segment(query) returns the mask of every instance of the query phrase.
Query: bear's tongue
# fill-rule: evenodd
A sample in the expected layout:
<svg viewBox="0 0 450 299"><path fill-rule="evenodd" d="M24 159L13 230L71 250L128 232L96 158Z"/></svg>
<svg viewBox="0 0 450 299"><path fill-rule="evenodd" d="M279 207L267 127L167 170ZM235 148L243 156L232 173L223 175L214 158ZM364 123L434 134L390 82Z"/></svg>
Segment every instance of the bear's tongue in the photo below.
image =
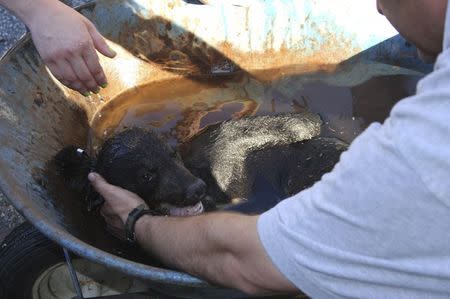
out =
<svg viewBox="0 0 450 299"><path fill-rule="evenodd" d="M170 216L192 216L201 214L204 210L203 206L201 202L198 202L198 203L192 206L181 207L177 207L170 205L169 208L169 212Z"/></svg>

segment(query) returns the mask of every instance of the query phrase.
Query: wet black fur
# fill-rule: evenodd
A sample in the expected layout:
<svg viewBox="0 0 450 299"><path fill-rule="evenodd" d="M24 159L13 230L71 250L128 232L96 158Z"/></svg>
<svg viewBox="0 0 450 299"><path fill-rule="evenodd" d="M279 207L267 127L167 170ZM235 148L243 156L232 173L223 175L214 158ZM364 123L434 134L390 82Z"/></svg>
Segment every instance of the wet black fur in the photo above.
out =
<svg viewBox="0 0 450 299"><path fill-rule="evenodd" d="M160 203L167 203L177 206L189 206L195 204L204 197L204 183L199 179L193 176L185 167L177 152L163 141L153 129L129 128L117 134L105 141L96 159L92 159L86 154L79 154L76 147L70 146L63 149L54 157L58 171L70 186L80 191L88 192L89 186L87 176L90 171L96 171L101 175L111 184L116 185L135 193L145 200L150 207L157 208Z"/></svg>
<svg viewBox="0 0 450 299"><path fill-rule="evenodd" d="M212 125L183 145L181 153L186 166L193 174L207 183L207 193L219 203L226 204L233 198L245 198L249 201L230 209L252 214L261 212L274 206L281 200L297 193L311 186L325 174L331 171L340 158L341 153L348 149L348 145L340 140L335 138L319 137L322 122L318 116L310 113L294 114L287 114L264 117L259 116L229 121L220 124ZM264 142L272 137L272 141ZM245 143L245 150L241 147Z"/></svg>
<svg viewBox="0 0 450 299"><path fill-rule="evenodd" d="M338 161L341 153L347 149L347 145L338 139L319 137L321 121L317 115L310 113L286 114L260 117L260 116L228 121L220 124L212 125L182 146L182 154L184 163L176 151L165 143L153 129L131 128L117 134L105 142L96 159L91 159L85 154L77 153L76 147L68 147L59 152L55 159L60 173L71 187L91 194L87 177L88 171L97 171L110 183L126 189L139 195L152 207L157 207L162 201L179 206L187 206L195 204L200 198L207 210L213 210L217 204L228 204L232 198L238 197L251 199L232 209L251 214L266 210L285 198L311 186L334 167ZM224 183L223 177L232 178ZM204 196L205 190L205 182L208 196ZM240 165L240 171L236 170L236 165Z"/></svg>

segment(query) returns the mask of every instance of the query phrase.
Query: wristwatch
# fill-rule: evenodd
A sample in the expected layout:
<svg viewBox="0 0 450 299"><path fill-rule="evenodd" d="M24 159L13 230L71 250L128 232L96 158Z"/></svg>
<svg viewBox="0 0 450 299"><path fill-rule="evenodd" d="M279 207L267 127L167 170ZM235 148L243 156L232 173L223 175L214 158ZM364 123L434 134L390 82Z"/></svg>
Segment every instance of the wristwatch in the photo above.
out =
<svg viewBox="0 0 450 299"><path fill-rule="evenodd" d="M129 214L125 224L125 233L126 241L131 244L135 244L136 242L135 230L134 230L137 220L144 215L150 214L154 215L154 213L150 210L149 210L147 205L146 204L142 204L132 210Z"/></svg>

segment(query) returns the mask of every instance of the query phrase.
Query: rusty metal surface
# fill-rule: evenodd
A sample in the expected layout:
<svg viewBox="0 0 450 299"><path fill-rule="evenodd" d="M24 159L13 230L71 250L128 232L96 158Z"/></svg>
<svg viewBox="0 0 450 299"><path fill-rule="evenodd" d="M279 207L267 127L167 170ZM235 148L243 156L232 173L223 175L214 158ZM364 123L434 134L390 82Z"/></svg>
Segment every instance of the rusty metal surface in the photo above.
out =
<svg viewBox="0 0 450 299"><path fill-rule="evenodd" d="M291 64L302 65L305 73L316 72L329 73L345 60L362 65L356 73L342 73L341 77L325 76L335 84L356 84L368 76L383 72L393 67L373 66L369 61L390 57L391 52L376 57L357 54L393 35L378 23L372 24L373 32L365 35L357 25L352 32L350 25L342 21L344 16L331 17L332 7L319 5L314 1L304 1L302 7L295 1L255 1L252 6L219 5L193 5L180 0L158 1L124 0L105 0L86 7L81 11L95 23L119 55L114 60L100 59L111 84L99 94L86 98L62 86L50 75L26 36L0 62L0 184L0 188L12 204L35 226L48 237L79 255L149 281L150 286L192 296L241 297L240 293L214 287L186 274L158 267L156 261L129 252L104 232L98 218L86 212L81 201L65 189L57 177L52 174L50 161L56 152L69 143L85 147L88 134L96 112L113 99L146 84L184 78L199 80L213 76L225 76L237 72L253 72L260 69L275 69ZM408 53L411 62L415 61L412 49L400 47L400 53ZM360 1L346 0L344 6L361 5ZM405 70L405 74L419 74L413 70ZM421 69L416 61L410 68ZM392 64L403 62L395 59ZM330 6L342 6L341 2ZM346 13L339 7L340 14Z"/></svg>
<svg viewBox="0 0 450 299"><path fill-rule="evenodd" d="M17 46L17 42L25 37L26 31L25 25L16 17L3 7L0 7L0 59L11 49ZM6 199L0 191L0 242L14 228L23 222L23 218ZM73 7L80 7L90 1L87 0L75 0L73 1L64 1L69 5Z"/></svg>

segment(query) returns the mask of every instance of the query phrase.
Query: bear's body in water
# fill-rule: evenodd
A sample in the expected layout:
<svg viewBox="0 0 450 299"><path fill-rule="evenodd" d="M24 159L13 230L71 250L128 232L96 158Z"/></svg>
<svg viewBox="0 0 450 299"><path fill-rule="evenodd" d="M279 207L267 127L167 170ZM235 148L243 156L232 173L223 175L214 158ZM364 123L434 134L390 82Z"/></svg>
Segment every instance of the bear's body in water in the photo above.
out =
<svg viewBox="0 0 450 299"><path fill-rule="evenodd" d="M330 171L338 161L341 154L348 146L337 139L317 137L320 133L321 121L318 115L311 113L289 113L269 116L257 116L228 121L208 127L180 147L183 162L178 153L166 144L154 130L150 129L131 128L117 134L105 142L96 160L90 159L84 152L72 147L65 148L55 157L61 173L72 186L77 185L88 190L87 174L92 170L99 172L109 183L120 186L141 196L151 208L162 213L176 216L195 215L205 210L214 210L218 206L229 204L233 198L251 198L254 193L257 199L246 201L233 209L251 214L258 213L268 209L287 196L294 194L310 186L325 173ZM258 193L258 190L268 187L275 192Z"/></svg>
<svg viewBox="0 0 450 299"><path fill-rule="evenodd" d="M207 193L216 200L211 204L228 204L231 198L241 198L249 200L230 209L252 214L260 213L271 208L281 200L297 193L311 186L326 173L331 171L340 158L340 154L348 148L347 144L335 138L319 137L322 121L318 115L311 113L284 114L265 116L259 116L227 121L219 124L211 125L182 145L180 152L186 167L196 176L202 179L207 185Z"/></svg>

